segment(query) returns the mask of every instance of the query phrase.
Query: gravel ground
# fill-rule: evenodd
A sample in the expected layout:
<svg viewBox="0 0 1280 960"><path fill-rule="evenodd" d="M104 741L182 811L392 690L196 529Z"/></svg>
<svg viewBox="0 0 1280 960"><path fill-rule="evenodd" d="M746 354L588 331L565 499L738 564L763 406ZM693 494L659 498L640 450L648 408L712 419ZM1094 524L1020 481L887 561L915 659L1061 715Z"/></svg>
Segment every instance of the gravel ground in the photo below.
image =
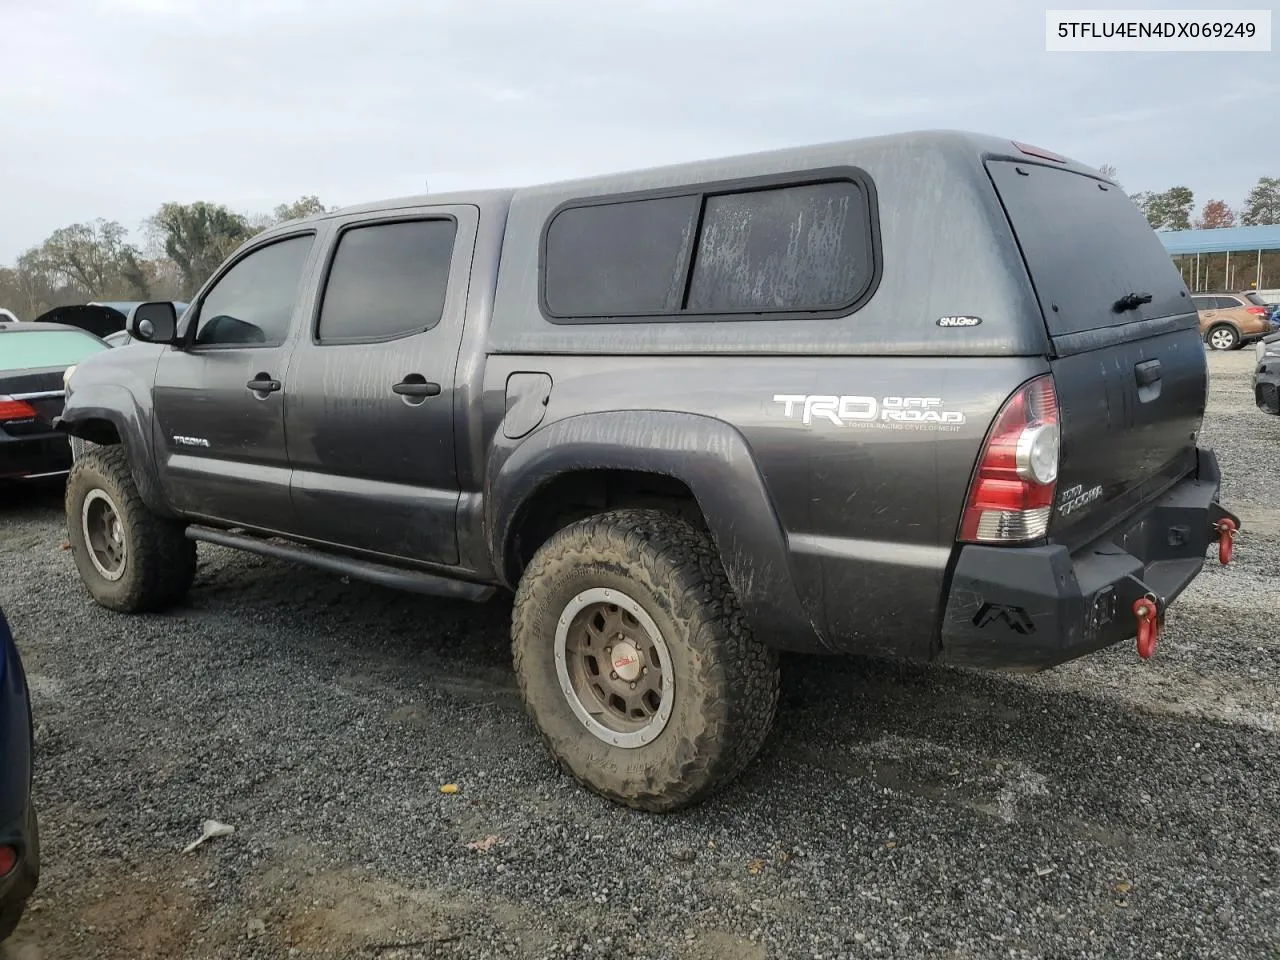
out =
<svg viewBox="0 0 1280 960"><path fill-rule="evenodd" d="M7 493L0 505L0 600L19 636L35 699L45 874L32 909L9 948L11 960L122 958L327 957L926 958L1280 958L1280 623L1277 591L1280 421L1255 411L1249 394L1250 352L1211 356L1212 395L1205 433L1225 467L1225 498L1246 523L1232 568L1210 567L1172 609L1156 659L1141 663L1129 644L1036 676L1001 676L853 661L787 660L780 722L764 754L735 786L693 811L660 818L619 810L558 776L522 713L510 672L506 601L480 608L403 595L204 545L191 603L167 615L123 618L89 604L63 546L60 489ZM181 854L209 816L236 826L235 834Z"/></svg>

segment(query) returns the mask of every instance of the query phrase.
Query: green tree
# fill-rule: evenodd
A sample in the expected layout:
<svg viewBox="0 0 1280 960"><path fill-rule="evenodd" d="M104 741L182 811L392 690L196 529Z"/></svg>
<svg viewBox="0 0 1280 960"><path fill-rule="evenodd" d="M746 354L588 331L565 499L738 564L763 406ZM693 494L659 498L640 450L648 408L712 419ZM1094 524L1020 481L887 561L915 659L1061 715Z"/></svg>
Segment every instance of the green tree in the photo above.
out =
<svg viewBox="0 0 1280 960"><path fill-rule="evenodd" d="M244 217L222 205L200 201L189 204L172 202L163 204L157 213L147 221L153 237L159 242L168 258L176 265L182 276L184 297L192 295L199 287L235 249L255 232Z"/></svg>
<svg viewBox="0 0 1280 960"><path fill-rule="evenodd" d="M1132 195L1131 199L1142 211L1154 230L1186 230L1191 228L1191 213L1194 206L1194 198L1191 190L1183 186L1178 186L1159 193L1144 191Z"/></svg>
<svg viewBox="0 0 1280 960"><path fill-rule="evenodd" d="M275 224L319 214L329 212L315 195L301 197L292 203L278 205L273 209L272 218Z"/></svg>
<svg viewBox="0 0 1280 960"><path fill-rule="evenodd" d="M1241 218L1244 225L1267 225L1280 223L1280 179L1265 176L1260 178L1246 197L1244 210Z"/></svg>

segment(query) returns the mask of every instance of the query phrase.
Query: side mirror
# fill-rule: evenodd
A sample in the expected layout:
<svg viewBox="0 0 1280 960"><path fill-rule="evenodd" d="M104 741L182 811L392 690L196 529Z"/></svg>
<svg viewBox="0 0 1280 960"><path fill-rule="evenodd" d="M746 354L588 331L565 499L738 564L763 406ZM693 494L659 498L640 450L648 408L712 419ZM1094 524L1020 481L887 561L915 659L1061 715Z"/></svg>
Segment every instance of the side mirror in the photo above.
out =
<svg viewBox="0 0 1280 960"><path fill-rule="evenodd" d="M142 303L133 308L128 319L127 328L131 338L144 342L160 344L171 344L175 342L177 329L177 316L173 303L168 301Z"/></svg>

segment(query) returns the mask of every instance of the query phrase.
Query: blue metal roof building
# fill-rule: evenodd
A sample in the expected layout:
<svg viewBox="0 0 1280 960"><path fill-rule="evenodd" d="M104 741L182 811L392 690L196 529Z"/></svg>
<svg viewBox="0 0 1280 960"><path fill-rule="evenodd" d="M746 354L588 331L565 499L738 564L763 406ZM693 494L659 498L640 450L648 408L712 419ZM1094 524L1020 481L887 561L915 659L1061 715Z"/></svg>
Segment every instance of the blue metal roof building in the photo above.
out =
<svg viewBox="0 0 1280 960"><path fill-rule="evenodd" d="M1158 231L1157 234L1171 255L1218 253L1253 253L1266 250L1280 250L1280 225L1264 225L1178 231Z"/></svg>
<svg viewBox="0 0 1280 960"><path fill-rule="evenodd" d="M1253 289L1280 297L1280 224L1177 231L1157 231L1157 235L1180 269L1188 286L1192 291Z"/></svg>

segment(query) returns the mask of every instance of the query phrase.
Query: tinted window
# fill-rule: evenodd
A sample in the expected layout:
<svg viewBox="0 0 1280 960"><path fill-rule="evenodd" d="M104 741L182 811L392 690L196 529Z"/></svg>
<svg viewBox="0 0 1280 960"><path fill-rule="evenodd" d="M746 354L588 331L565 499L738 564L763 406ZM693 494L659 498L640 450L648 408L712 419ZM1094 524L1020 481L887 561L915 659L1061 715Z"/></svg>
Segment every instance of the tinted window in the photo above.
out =
<svg viewBox="0 0 1280 960"><path fill-rule="evenodd" d="M1188 313L1186 289L1181 273L1139 208L1119 189L1074 172L1009 161L989 161L988 168L1018 240L1052 337ZM1118 313L1114 308L1120 299L1132 293L1151 294L1152 301Z"/></svg>
<svg viewBox="0 0 1280 960"><path fill-rule="evenodd" d="M71 331L43 330L24 330L18 329L0 333L0 370L19 370L66 366L77 363L88 356L108 348L104 342L88 334Z"/></svg>
<svg viewBox="0 0 1280 960"><path fill-rule="evenodd" d="M1214 299L1209 297L1197 296L1192 298L1193 304L1196 309L1200 311L1206 311L1214 308Z"/></svg>
<svg viewBox="0 0 1280 960"><path fill-rule="evenodd" d="M544 284L547 307L553 315L564 317L665 314L679 310L684 292L684 277L699 199L696 195L602 204L566 209L554 218L547 231Z"/></svg>
<svg viewBox="0 0 1280 960"><path fill-rule="evenodd" d="M228 344L273 345L281 343L286 337L305 262L314 238L309 235L280 241L254 251L239 261L217 281L200 305L196 342L200 344Z"/></svg>
<svg viewBox="0 0 1280 960"><path fill-rule="evenodd" d="M1252 292L1248 292L1244 294L1244 299L1248 301L1251 304L1261 306L1265 306L1267 305L1266 301L1257 294Z"/></svg>
<svg viewBox="0 0 1280 960"><path fill-rule="evenodd" d="M870 288L874 271L872 214L866 188L850 179L826 182L707 193L692 187L688 195L596 203L563 209L551 219L546 235L542 277L544 305L549 316L564 319L606 319L619 317L692 318L745 313L806 313L847 310Z"/></svg>
<svg viewBox="0 0 1280 960"><path fill-rule="evenodd" d="M831 310L851 303L865 288L871 275L867 208L858 186L846 181L707 197L687 307L690 311L702 312Z"/></svg>
<svg viewBox="0 0 1280 960"><path fill-rule="evenodd" d="M321 342L383 340L428 330L441 322L457 223L448 218L359 227L345 231L340 239L326 285L317 334Z"/></svg>
<svg viewBox="0 0 1280 960"><path fill-rule="evenodd" d="M1235 309L1242 305L1237 298L1228 296L1221 296L1216 298L1216 305L1218 309Z"/></svg>

